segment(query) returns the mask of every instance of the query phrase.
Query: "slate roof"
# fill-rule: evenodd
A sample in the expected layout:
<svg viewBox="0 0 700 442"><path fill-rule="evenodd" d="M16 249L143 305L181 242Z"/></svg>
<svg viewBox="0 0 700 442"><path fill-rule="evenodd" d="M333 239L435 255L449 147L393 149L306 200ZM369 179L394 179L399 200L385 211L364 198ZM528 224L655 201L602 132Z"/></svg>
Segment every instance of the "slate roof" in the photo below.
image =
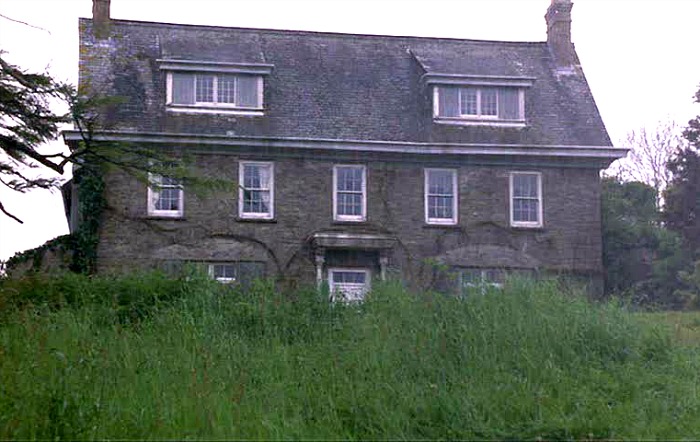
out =
<svg viewBox="0 0 700 442"><path fill-rule="evenodd" d="M91 31L92 19L80 19L81 56L80 83L100 86L126 99L112 118L112 128L148 132L226 134L253 136L365 140L550 145L607 146L611 143L583 73L578 67L573 75L559 75L546 42L499 42L436 38L402 37L215 27L113 20L110 44L94 41ZM165 76L157 61L164 59L214 61L232 63L265 63L274 65L272 73L265 78L264 115L255 117L173 114L165 111ZM526 92L526 128L465 127L434 123L432 113L432 94L423 80L428 73L449 73L469 75L534 77L534 83Z"/></svg>

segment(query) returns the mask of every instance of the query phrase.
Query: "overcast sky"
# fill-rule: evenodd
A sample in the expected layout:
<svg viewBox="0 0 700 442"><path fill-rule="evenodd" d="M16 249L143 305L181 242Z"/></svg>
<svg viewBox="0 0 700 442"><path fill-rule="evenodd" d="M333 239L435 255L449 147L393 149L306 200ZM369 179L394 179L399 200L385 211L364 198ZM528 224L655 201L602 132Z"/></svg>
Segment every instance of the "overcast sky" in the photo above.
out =
<svg viewBox="0 0 700 442"><path fill-rule="evenodd" d="M700 0L574 0L572 32L578 54L604 121L615 144L620 146L627 132L644 126L653 127L661 120L671 119L682 125L700 112L700 106L692 104L692 98L700 83L700 64L697 20L700 15ZM112 17L118 19L209 25L322 31L367 34L425 36L512 41L546 41L545 12L551 0L196 0L112 0ZM78 17L91 17L91 0L0 0L0 15L28 23L31 27L0 17L0 48L8 61L30 70L46 70L56 78L77 83L78 51ZM37 192L15 196L0 188L0 198L6 207L25 221L22 226L0 214L0 260L7 259L16 252L40 245L49 239L67 232L60 193ZM57 142L46 150L62 149L62 143Z"/></svg>

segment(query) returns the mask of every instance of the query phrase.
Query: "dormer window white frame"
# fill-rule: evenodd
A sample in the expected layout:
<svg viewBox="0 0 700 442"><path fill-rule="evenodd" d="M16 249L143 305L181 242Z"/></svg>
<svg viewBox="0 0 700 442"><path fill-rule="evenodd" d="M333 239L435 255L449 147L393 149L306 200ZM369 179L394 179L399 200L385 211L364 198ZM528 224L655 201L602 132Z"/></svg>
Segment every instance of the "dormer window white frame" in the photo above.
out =
<svg viewBox="0 0 700 442"><path fill-rule="evenodd" d="M468 125L480 125L510 127L526 127L525 110L525 91L534 83L534 78L524 77L498 77L446 74L426 74L424 80L426 85L432 88L433 108L433 118L436 123L445 124Z"/></svg>
<svg viewBox="0 0 700 442"><path fill-rule="evenodd" d="M272 65L258 64L225 63L183 60L157 60L161 63L160 68L166 72L166 110L172 112L226 114L255 116L263 115L264 76L271 73Z"/></svg>

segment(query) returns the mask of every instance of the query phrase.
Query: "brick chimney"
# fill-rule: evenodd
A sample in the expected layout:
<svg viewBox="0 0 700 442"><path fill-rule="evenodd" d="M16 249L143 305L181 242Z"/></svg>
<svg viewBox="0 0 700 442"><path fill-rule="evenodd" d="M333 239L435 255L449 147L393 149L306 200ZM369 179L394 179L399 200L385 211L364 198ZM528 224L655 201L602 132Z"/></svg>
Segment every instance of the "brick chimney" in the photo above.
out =
<svg viewBox="0 0 700 442"><path fill-rule="evenodd" d="M552 0L545 17L547 25L547 42L556 63L557 67L573 67L575 58L573 45L571 39L571 12L573 5L571 0Z"/></svg>
<svg viewBox="0 0 700 442"><path fill-rule="evenodd" d="M93 13L93 32L96 39L108 39L110 32L110 0L93 0L92 15Z"/></svg>

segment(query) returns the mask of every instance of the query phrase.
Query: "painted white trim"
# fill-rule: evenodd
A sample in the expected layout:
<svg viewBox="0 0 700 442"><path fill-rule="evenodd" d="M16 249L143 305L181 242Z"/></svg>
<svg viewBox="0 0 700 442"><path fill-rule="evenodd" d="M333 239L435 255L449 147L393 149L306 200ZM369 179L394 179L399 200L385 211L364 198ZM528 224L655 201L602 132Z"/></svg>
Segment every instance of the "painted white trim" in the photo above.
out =
<svg viewBox="0 0 700 442"><path fill-rule="evenodd" d="M220 62L176 59L157 59L156 61L159 65L159 70L166 70L210 72L233 73L240 73L260 75L269 75L274 67L272 64L258 63L240 63Z"/></svg>
<svg viewBox="0 0 700 442"><path fill-rule="evenodd" d="M459 198L458 187L458 174L456 169L430 168L424 168L424 205L425 223L433 225L454 225L458 224L458 202ZM452 206L453 214L452 218L433 218L429 217L429 176L430 172L450 172L452 176L453 202Z"/></svg>
<svg viewBox="0 0 700 442"><path fill-rule="evenodd" d="M240 218L245 219L274 219L275 196L274 187L274 162L248 161L241 161L239 164L239 177L238 186L239 190L238 207L238 213ZM252 213L243 211L244 206L243 202L244 194L244 189L243 185L244 181L244 169L245 165L270 166L270 182L268 182L270 194L270 203L269 212L265 213Z"/></svg>
<svg viewBox="0 0 700 442"><path fill-rule="evenodd" d="M353 164L337 164L333 166L333 179L332 183L333 187L332 199L333 209L333 219L336 221L363 222L367 220L367 168L365 165ZM347 168L362 169L362 181L361 185L362 197L362 211L361 215L338 215L337 198L337 173L339 168Z"/></svg>
<svg viewBox="0 0 700 442"><path fill-rule="evenodd" d="M440 156L444 155L505 156L571 158L579 158L607 162L624 157L630 149L607 146L514 144L456 143L439 142L435 143L339 139L284 137L259 137L204 134L113 131L96 131L90 135L94 141L164 144L170 145L174 144L199 146L242 147L274 148L360 152L376 152L410 154L433 155ZM67 130L62 132L65 143L83 141L88 135L76 130Z"/></svg>
<svg viewBox="0 0 700 442"><path fill-rule="evenodd" d="M363 273L365 276L365 282L362 288L361 287L362 293L357 299L345 299L346 302L351 302L362 301L366 295L371 289L371 270L367 268L354 268L335 267L331 268L328 268L328 282L330 298L331 301L337 301L334 288L335 284L333 276L335 272ZM353 284L354 286L358 284Z"/></svg>
<svg viewBox="0 0 700 442"><path fill-rule="evenodd" d="M182 184L179 185L178 200L178 210L162 210L156 209L154 202L154 198L158 192L152 188L151 183L155 183L162 178L162 176L148 172L148 178L149 184L147 187L147 215L150 216L160 217L181 218L184 214L184 190Z"/></svg>
<svg viewBox="0 0 700 442"><path fill-rule="evenodd" d="M435 119L440 119L439 110L440 97L439 90L439 86L435 86L431 89L433 89L433 118Z"/></svg>
<svg viewBox="0 0 700 442"><path fill-rule="evenodd" d="M434 123L439 124L465 126L487 126L496 127L519 128L523 128L527 127L527 123L524 121L502 120L492 119L471 119L466 116L464 118L454 117L437 117L434 119Z"/></svg>
<svg viewBox="0 0 700 442"><path fill-rule="evenodd" d="M193 114L214 114L227 115L250 116L264 116L264 111L262 110L257 111L249 110L230 109L222 108L206 108L191 106L193 107L179 105L175 107L177 105L170 105L166 108L166 112L172 113Z"/></svg>
<svg viewBox="0 0 700 442"><path fill-rule="evenodd" d="M420 78L426 85L449 85L482 86L494 86L517 87L523 88L532 86L537 79L534 77L486 76L476 75L454 74L444 73L426 73Z"/></svg>
<svg viewBox="0 0 700 442"><path fill-rule="evenodd" d="M544 226L543 213L544 200L543 196L542 172L524 171L512 171L509 175L509 200L510 224L512 227L535 228L540 228ZM513 180L515 175L534 175L537 177L538 197L538 222L524 221L514 221L514 207Z"/></svg>

